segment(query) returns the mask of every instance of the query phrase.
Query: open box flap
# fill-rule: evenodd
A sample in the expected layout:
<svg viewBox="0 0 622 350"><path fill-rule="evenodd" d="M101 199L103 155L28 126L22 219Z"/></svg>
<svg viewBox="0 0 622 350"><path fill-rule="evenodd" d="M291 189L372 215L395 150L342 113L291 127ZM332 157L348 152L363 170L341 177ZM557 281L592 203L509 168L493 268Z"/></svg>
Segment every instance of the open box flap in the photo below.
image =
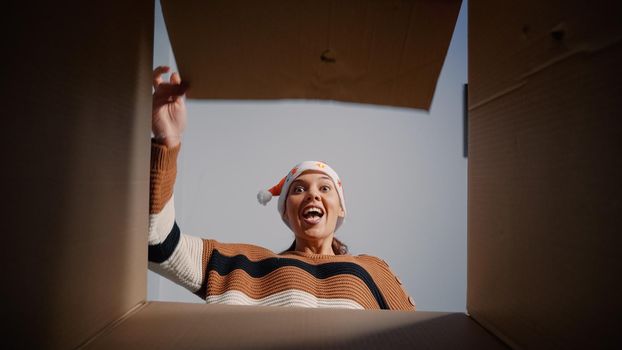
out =
<svg viewBox="0 0 622 350"><path fill-rule="evenodd" d="M190 83L189 98L206 99L324 99L425 109L429 109L458 15L461 0L427 1L414 0L398 1L256 1L162 1L162 8L177 64L183 79Z"/></svg>

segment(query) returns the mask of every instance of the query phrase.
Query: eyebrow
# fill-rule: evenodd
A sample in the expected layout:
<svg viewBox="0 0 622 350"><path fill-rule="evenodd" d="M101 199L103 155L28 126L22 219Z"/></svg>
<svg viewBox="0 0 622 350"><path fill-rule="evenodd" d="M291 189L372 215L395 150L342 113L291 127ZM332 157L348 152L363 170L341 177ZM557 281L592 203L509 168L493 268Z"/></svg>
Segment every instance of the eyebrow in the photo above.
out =
<svg viewBox="0 0 622 350"><path fill-rule="evenodd" d="M306 181L298 179L297 179L292 182L292 185L298 182L306 183ZM331 178L327 176L323 176L319 178L321 179L325 179L331 181Z"/></svg>

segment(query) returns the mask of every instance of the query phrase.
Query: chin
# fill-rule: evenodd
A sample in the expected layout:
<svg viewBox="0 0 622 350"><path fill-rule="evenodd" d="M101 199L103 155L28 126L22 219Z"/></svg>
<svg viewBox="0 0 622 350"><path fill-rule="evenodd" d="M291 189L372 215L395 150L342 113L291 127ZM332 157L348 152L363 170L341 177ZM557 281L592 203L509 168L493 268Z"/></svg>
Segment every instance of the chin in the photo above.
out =
<svg viewBox="0 0 622 350"><path fill-rule="evenodd" d="M302 231L304 236L307 237L320 238L324 238L329 236L330 234L325 231L321 231L313 229L307 229L309 230L304 230Z"/></svg>
<svg viewBox="0 0 622 350"><path fill-rule="evenodd" d="M311 227L307 228L301 227L300 230L303 236L307 237L320 238L325 238L331 235L334 231L329 230L326 226L322 225L320 226L322 227Z"/></svg>

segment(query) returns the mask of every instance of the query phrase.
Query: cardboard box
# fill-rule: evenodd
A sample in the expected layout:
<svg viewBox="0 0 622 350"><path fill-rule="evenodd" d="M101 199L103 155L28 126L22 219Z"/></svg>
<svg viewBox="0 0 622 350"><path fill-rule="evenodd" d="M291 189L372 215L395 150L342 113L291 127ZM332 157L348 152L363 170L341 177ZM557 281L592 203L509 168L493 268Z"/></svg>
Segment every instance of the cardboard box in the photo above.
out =
<svg viewBox="0 0 622 350"><path fill-rule="evenodd" d="M620 342L621 320L617 313L622 310L620 272L622 172L622 122L620 118L622 82L622 3L609 1L590 3L578 1L524 2L469 1L469 134L468 195L468 282L467 309L471 316L514 348L604 348Z"/></svg>
<svg viewBox="0 0 622 350"><path fill-rule="evenodd" d="M153 1L95 3L63 2L13 3L7 7L3 68L3 80L7 94L2 127L3 143L8 157L2 172L5 208L3 236L7 239L3 255L5 283L2 289L2 316L7 326L3 327L3 347L14 349L72 349L92 337L145 299L147 257L145 245L148 207L148 181L153 21Z"/></svg>
<svg viewBox="0 0 622 350"><path fill-rule="evenodd" d="M465 315L459 313L353 310L238 306L156 302L149 303L111 330L103 334L87 345L87 349L143 349L156 347L163 349L199 349L203 348L216 349L341 349L345 348L362 349L411 349L416 346L438 349L504 349L504 345Z"/></svg>
<svg viewBox="0 0 622 350"><path fill-rule="evenodd" d="M191 84L188 98L228 99L323 99L429 109L460 8L461 0L425 1L348 0L340 1L238 1L232 2L187 0L183 1L162 1L162 7L171 42L181 76Z"/></svg>
<svg viewBox="0 0 622 350"><path fill-rule="evenodd" d="M93 3L13 4L9 11L5 81L8 91L3 129L8 157L3 173L5 200L10 209L4 235L9 239L4 253L8 282L3 289L4 338L7 348L94 349L179 348L259 348L504 348L502 341L515 348L600 348L619 343L621 286L617 274L620 269L621 140L621 109L622 59L620 3L541 3L534 0L518 4L471 0L469 7L470 38L469 77L469 178L468 315L457 313L405 312L263 308L148 302L146 296L150 83L152 61L153 3L149 1Z"/></svg>

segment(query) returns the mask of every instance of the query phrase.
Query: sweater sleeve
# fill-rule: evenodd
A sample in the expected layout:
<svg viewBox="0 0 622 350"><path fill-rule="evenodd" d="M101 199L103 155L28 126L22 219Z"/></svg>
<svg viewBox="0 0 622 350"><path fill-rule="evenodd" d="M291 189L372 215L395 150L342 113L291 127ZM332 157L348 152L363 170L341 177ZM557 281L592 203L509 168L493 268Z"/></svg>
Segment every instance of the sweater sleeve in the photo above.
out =
<svg viewBox="0 0 622 350"><path fill-rule="evenodd" d="M182 233L175 220L174 196L173 191L176 175L177 157L181 146L171 148L152 142L151 153L150 186L150 204L148 248L149 269L163 276L193 292L197 291L202 284L204 276L202 269L203 251L203 239Z"/></svg>

